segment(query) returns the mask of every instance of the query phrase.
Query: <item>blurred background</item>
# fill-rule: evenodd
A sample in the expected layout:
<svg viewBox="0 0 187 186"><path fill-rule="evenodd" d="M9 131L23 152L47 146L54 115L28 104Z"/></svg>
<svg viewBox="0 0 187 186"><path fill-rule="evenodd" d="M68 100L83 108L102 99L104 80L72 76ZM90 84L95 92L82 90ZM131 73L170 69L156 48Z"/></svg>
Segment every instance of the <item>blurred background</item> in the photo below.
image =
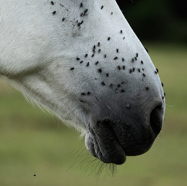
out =
<svg viewBox="0 0 187 186"><path fill-rule="evenodd" d="M162 0L119 0L118 3L128 21L139 38L147 49L155 65L159 70L159 74L164 85L164 89L166 93L166 115L163 129L150 151L143 155L135 157L128 157L127 161L124 165L115 167L103 165L89 155L84 146L84 139L79 139L79 134L74 129L66 127L55 117L42 111L36 107L29 104L20 93L7 84L2 80L0 80L0 186L78 186L91 185L111 186L115 185L138 186L174 186L178 185L183 186L187 185L187 116L187 12L186 1Z"/></svg>
<svg viewBox="0 0 187 186"><path fill-rule="evenodd" d="M117 0L118 4L135 32L141 40L154 42L158 42L183 43L187 44L187 4L186 0L182 0L178 1L174 0L151 0L153 1L147 0L129 0L125 2L124 0Z"/></svg>

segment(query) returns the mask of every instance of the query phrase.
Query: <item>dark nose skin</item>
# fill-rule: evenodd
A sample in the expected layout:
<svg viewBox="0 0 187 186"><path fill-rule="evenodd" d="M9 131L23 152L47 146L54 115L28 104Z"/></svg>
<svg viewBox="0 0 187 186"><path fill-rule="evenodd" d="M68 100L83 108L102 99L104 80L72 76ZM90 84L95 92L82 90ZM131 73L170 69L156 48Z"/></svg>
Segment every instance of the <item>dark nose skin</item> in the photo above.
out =
<svg viewBox="0 0 187 186"><path fill-rule="evenodd" d="M133 103L128 103L124 104L123 109L123 113L119 111L119 116L117 113L111 117L105 117L105 119L99 120L96 123L102 126L105 126L105 130L112 130L114 134L117 141L118 141L125 153L125 154L130 156L139 155L149 150L155 139L161 130L163 122L164 112L164 108L162 100L159 98L155 98L143 103L139 101Z"/></svg>
<svg viewBox="0 0 187 186"><path fill-rule="evenodd" d="M103 97L100 102L99 106L94 108L95 113L91 115L92 117L89 130L91 135L87 141L87 145L94 156L98 158L102 161L106 163L111 163L120 164L124 163L126 156L133 156L142 154L149 150L158 134L162 130L163 121L165 110L165 102L162 98L158 91L154 91L149 94L144 93L139 91L125 96L124 95L114 96L106 97L108 96Z"/></svg>
<svg viewBox="0 0 187 186"><path fill-rule="evenodd" d="M127 82L124 87L124 92L110 90L98 95L97 98L97 103L92 109L89 128L86 140L86 145L88 149L92 154L94 156L98 158L102 161L106 163L123 164L126 159L126 156L134 156L142 154L148 151L152 145L155 139L160 132L162 128L165 111L165 99L163 99L163 91L161 85L159 81L152 78L149 82L145 80L140 83L137 81L135 84Z"/></svg>
<svg viewBox="0 0 187 186"><path fill-rule="evenodd" d="M162 128L163 122L163 118L164 112L163 107L162 103L163 105L162 101L159 101L155 103L155 108L154 106L151 112L149 118L150 116L150 124L149 124L154 134L157 136L160 132Z"/></svg>

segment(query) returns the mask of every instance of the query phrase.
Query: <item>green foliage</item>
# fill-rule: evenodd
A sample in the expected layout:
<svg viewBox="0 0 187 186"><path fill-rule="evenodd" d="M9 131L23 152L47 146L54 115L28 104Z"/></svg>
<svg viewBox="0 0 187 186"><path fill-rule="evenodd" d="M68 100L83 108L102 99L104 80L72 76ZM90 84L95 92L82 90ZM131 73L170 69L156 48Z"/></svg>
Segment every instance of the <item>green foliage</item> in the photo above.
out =
<svg viewBox="0 0 187 186"><path fill-rule="evenodd" d="M27 103L21 95L16 90L8 91L4 83L0 81L0 185L5 186L80 186L88 185L91 186L99 185L106 186L120 185L147 186L177 186L175 185L185 186L187 182L186 171L187 173L187 164L186 157L187 151L186 147L187 135L187 104L187 98L186 73L187 65L186 61L187 57L186 48L179 46L156 45L147 44L146 46L149 50L150 54L155 65L159 70L160 77L164 84L167 104L166 109L166 117L164 127L161 133L150 151L143 155L135 157L128 157L125 164L117 167L118 171L114 178L110 176L110 171L107 167L99 177L94 175L102 169L102 164L89 155L84 146L84 140L79 140L78 134L74 129L66 127L57 119L53 116L47 114Z"/></svg>
<svg viewBox="0 0 187 186"><path fill-rule="evenodd" d="M129 1L122 1L118 0L121 9L122 9L125 16L135 32L141 40L154 41L162 41L176 43L187 43L187 24L186 1L164 0L134 0L133 3Z"/></svg>

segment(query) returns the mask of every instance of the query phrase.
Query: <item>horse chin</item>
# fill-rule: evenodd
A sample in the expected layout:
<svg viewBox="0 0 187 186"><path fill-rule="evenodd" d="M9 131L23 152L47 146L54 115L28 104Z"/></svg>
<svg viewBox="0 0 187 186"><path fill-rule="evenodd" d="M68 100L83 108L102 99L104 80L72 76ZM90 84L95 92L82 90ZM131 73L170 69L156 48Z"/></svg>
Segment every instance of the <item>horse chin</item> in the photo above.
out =
<svg viewBox="0 0 187 186"><path fill-rule="evenodd" d="M99 133L91 131L89 131L86 135L85 139L85 143L88 150L93 156L97 158L101 161L105 163L111 163L119 165L124 163L126 160L126 156L124 151L113 133L111 133L108 131L104 133L101 136Z"/></svg>

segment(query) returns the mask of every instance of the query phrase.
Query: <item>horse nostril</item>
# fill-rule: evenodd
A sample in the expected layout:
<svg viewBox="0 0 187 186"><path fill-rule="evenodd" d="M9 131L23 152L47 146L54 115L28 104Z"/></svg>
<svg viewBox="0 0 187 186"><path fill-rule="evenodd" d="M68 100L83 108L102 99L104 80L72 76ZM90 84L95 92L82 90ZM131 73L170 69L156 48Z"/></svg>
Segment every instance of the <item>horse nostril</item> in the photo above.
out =
<svg viewBox="0 0 187 186"><path fill-rule="evenodd" d="M161 103L155 107L152 111L150 115L150 125L152 128L153 131L157 136L161 130L163 121L163 108Z"/></svg>

